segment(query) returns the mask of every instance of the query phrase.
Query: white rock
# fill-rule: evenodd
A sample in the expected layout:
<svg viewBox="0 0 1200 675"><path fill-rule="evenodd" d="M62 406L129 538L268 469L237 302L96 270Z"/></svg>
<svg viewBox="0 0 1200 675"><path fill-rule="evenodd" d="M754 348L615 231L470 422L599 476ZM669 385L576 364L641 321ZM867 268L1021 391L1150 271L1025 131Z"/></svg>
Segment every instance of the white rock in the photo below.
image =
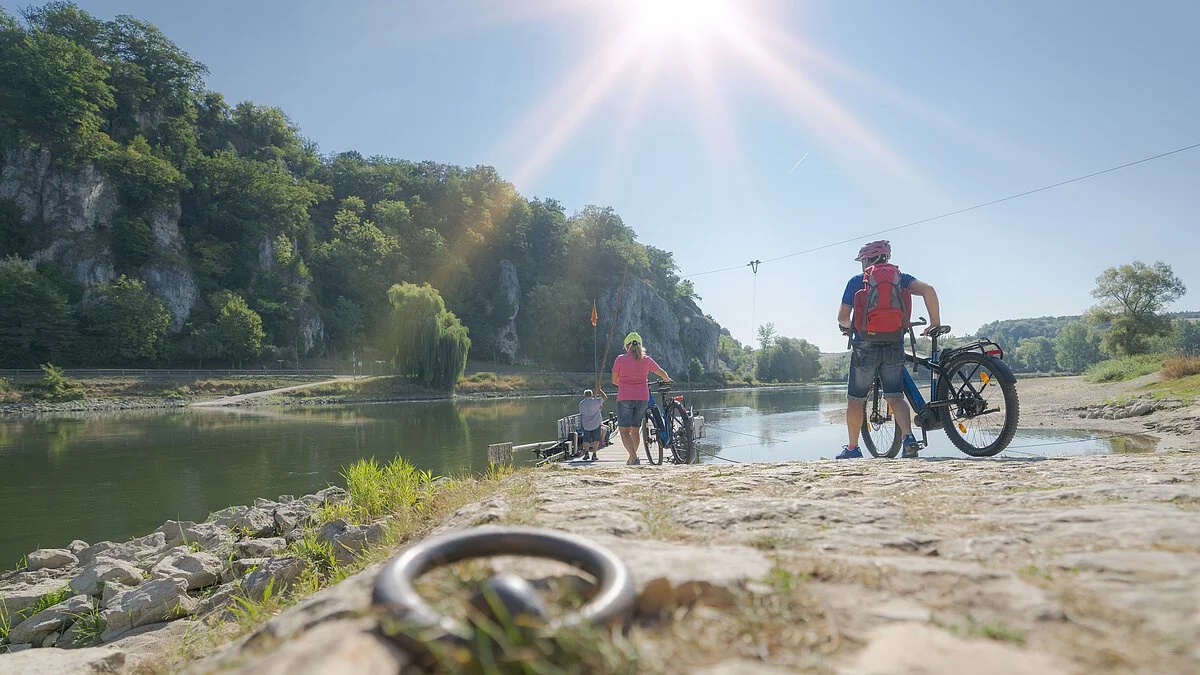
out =
<svg viewBox="0 0 1200 675"><path fill-rule="evenodd" d="M0 658L0 675L56 675L118 672L125 663L126 657L122 651L103 647L80 649L27 649L18 653L13 653Z"/></svg>
<svg viewBox="0 0 1200 675"><path fill-rule="evenodd" d="M46 579L30 584L20 584L3 589L0 593L0 611L9 617L10 625L17 614L37 604L42 596L59 591L66 585L61 579Z"/></svg>
<svg viewBox="0 0 1200 675"><path fill-rule="evenodd" d="M78 558L66 549L40 549L27 555L27 566L30 571L35 571L41 569L56 569L78 564Z"/></svg>
<svg viewBox="0 0 1200 675"><path fill-rule="evenodd" d="M248 574L241 582L244 596L253 600L259 600L264 597L269 585L273 596L278 596L286 591L307 566L306 561L292 557L273 557Z"/></svg>
<svg viewBox="0 0 1200 675"><path fill-rule="evenodd" d="M13 643L28 643L41 644L50 636L64 629L76 620L77 616L92 610L91 598L86 595L77 595L44 610L13 627L9 633L8 639Z"/></svg>
<svg viewBox="0 0 1200 675"><path fill-rule="evenodd" d="M101 594L103 583L112 582L124 585L135 586L143 580L141 571L130 562L101 556L83 568L79 574L70 581L70 587L73 593L96 596Z"/></svg>
<svg viewBox="0 0 1200 675"><path fill-rule="evenodd" d="M152 578L178 578L186 581L188 590L207 587L216 584L221 573L222 567L221 561L213 555L207 552L193 553L187 552L185 548L182 553L169 556L156 564L151 571Z"/></svg>
<svg viewBox="0 0 1200 675"><path fill-rule="evenodd" d="M283 537L271 537L259 539L251 539L239 542L234 545L235 553L238 558L265 558L281 552L287 548L287 543Z"/></svg>
<svg viewBox="0 0 1200 675"><path fill-rule="evenodd" d="M182 579L156 579L144 583L113 598L108 608L102 613L107 627L102 636L103 642L109 642L132 629L137 627L176 619L193 613L197 605L197 601L187 595L186 581Z"/></svg>

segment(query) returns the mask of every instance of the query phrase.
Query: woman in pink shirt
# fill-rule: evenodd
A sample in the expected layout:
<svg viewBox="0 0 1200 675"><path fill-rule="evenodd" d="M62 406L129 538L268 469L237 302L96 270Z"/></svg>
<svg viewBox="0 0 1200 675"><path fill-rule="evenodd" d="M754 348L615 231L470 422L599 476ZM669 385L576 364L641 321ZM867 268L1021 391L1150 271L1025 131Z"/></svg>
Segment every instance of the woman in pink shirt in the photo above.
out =
<svg viewBox="0 0 1200 675"><path fill-rule="evenodd" d="M617 417L621 440L629 456L627 464L632 465L640 464L637 454L639 439L639 429L646 412L650 395L648 383L648 373L653 372L667 382L672 381L667 373L661 369L655 361L644 352L640 335L636 332L631 332L625 337L624 344L626 352L615 359L612 371L612 381L617 387Z"/></svg>

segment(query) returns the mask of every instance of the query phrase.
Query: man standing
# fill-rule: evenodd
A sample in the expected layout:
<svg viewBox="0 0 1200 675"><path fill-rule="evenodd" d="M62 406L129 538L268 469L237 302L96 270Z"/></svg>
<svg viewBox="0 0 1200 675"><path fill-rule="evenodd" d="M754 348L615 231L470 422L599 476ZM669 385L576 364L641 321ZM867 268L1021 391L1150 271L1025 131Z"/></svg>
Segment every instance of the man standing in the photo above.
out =
<svg viewBox="0 0 1200 675"><path fill-rule="evenodd" d="M598 390L600 396L594 396L592 389L587 389L579 403L580 425L582 429L581 446L583 450L582 460L588 461L589 445L591 449L591 460L598 460L597 452L602 442L601 428L603 416L603 405L608 397L602 389Z"/></svg>
<svg viewBox="0 0 1200 675"><path fill-rule="evenodd" d="M876 377L903 435L903 458L917 458L920 446L912 433L911 411L903 395L904 335L908 328L912 294L921 296L928 311L930 321L922 336L940 325L940 307L935 288L901 271L890 263L891 249L889 241L881 240L863 245L856 258L862 265L863 273L855 276L846 285L838 315L838 324L844 334L852 336L852 349L847 388L848 402L846 416L849 442L835 458L839 459L862 458L858 443L864 416L864 402Z"/></svg>

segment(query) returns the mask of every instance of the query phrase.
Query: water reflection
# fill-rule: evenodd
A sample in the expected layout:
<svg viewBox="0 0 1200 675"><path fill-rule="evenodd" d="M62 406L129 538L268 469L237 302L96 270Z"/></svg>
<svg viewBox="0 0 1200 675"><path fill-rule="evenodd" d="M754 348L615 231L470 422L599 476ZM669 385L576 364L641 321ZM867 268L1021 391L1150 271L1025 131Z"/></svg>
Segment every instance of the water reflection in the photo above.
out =
<svg viewBox="0 0 1200 675"><path fill-rule="evenodd" d="M168 518L198 520L215 510L261 497L310 493L338 480L338 470L353 461L373 456L385 461L400 454L419 467L440 475L482 472L486 467L486 445L506 441L526 443L551 439L555 434L555 420L576 411L576 397L544 397L527 399L396 403L331 407L290 407L153 411L71 415L0 422L0 466L4 466L0 505L5 524L0 529L0 564L10 564L37 547L62 546L78 537L86 540L119 539L151 531ZM707 420L707 437L699 441L707 461L775 461L832 457L845 441L843 425L834 413L844 406L844 389L838 386L690 392L685 397ZM1128 437L1099 441L1084 433L1037 429L1018 432L1010 456L1153 451L1153 437ZM933 433L926 456L963 457L940 432ZM532 454L518 459L532 463Z"/></svg>

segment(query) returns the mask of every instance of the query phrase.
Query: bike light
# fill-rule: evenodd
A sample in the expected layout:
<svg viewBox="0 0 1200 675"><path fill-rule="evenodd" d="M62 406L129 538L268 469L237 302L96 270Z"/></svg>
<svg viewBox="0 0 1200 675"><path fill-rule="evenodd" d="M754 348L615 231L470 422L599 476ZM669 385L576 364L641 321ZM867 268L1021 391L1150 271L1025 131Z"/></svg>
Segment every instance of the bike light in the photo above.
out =
<svg viewBox="0 0 1200 675"><path fill-rule="evenodd" d="M683 396L677 396L672 398L674 399L673 400L677 402L682 402L684 398Z"/></svg>
<svg viewBox="0 0 1200 675"><path fill-rule="evenodd" d="M998 356L1002 356L1003 354L1002 350L998 349L994 349L992 350L988 350L985 352L988 356L992 356L994 357Z"/></svg>

